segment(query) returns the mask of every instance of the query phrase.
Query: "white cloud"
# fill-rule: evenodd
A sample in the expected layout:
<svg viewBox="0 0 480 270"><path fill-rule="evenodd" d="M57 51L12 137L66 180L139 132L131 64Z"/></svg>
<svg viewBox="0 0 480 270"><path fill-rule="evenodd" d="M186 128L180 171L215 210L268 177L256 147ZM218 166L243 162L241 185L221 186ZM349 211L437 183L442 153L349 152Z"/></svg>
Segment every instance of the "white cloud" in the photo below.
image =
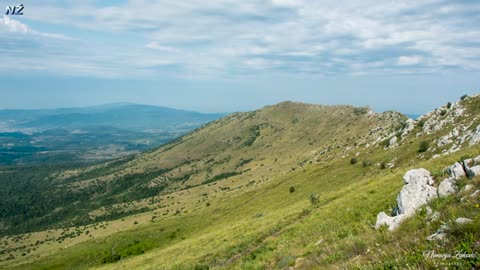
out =
<svg viewBox="0 0 480 270"><path fill-rule="evenodd" d="M274 5L281 6L285 6L290 7L299 5L299 2L295 0L271 0L272 4Z"/></svg>
<svg viewBox="0 0 480 270"><path fill-rule="evenodd" d="M0 21L0 31L4 30L8 32L17 33L25 33L29 32L29 29L27 25L22 23L22 22L12 19L9 17L4 15Z"/></svg>
<svg viewBox="0 0 480 270"><path fill-rule="evenodd" d="M445 69L457 69L480 70L480 45L475 41L480 40L480 31L474 26L480 24L480 18L469 13L480 9L480 2L449 4L439 0L404 1L400 0L381 2L370 0L358 1L336 0L310 1L297 0L243 1L229 0L201 1L196 0L174 1L160 1L130 0L114 6L96 6L94 1L68 1L61 5L55 5L55 0L46 3L29 5L29 20L92 33L92 37L71 35L79 40L70 42L64 51L65 57L74 57L79 65L92 67L84 70L102 70L109 74L156 74L161 71L158 67L175 65L182 71L176 73L182 76L228 76L240 70L244 74L254 74L260 68L274 72L316 74L352 73L359 74L416 72L420 69L425 72L441 72ZM68 41L67 33L36 33L23 23L4 17L0 24L5 26L8 19L8 30L31 33L49 48L49 38ZM105 57L97 57L100 51Z"/></svg>
<svg viewBox="0 0 480 270"><path fill-rule="evenodd" d="M421 62L422 58L418 56L400 56L397 61L398 65L404 66L413 65L419 64Z"/></svg>
<svg viewBox="0 0 480 270"><path fill-rule="evenodd" d="M173 47L165 46L160 45L158 42L154 41L150 42L145 46L148 48L157 50L170 53L179 53L182 51L178 49Z"/></svg>

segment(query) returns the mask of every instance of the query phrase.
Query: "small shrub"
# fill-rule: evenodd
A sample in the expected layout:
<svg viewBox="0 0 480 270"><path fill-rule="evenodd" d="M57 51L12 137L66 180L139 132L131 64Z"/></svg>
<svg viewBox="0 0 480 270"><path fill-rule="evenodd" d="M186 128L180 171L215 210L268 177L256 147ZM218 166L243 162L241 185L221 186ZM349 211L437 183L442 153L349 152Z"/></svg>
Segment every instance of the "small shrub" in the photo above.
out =
<svg viewBox="0 0 480 270"><path fill-rule="evenodd" d="M354 114L357 115L362 115L368 113L369 108L365 107L360 107L362 108L355 108L354 110Z"/></svg>
<svg viewBox="0 0 480 270"><path fill-rule="evenodd" d="M138 223L138 221L134 221L134 223L132 224L137 225Z"/></svg>
<svg viewBox="0 0 480 270"><path fill-rule="evenodd" d="M354 157L352 159L351 157L350 164L352 165L356 164L358 161L358 159Z"/></svg>
<svg viewBox="0 0 480 270"><path fill-rule="evenodd" d="M309 198L312 205L317 205L319 202L319 195L315 193L311 193Z"/></svg>
<svg viewBox="0 0 480 270"><path fill-rule="evenodd" d="M368 167L372 165L372 162L369 160L365 160L362 162L362 166L364 167Z"/></svg>
<svg viewBox="0 0 480 270"><path fill-rule="evenodd" d="M463 101L464 100L469 96L465 94L466 95L462 95L460 99L461 100Z"/></svg>
<svg viewBox="0 0 480 270"><path fill-rule="evenodd" d="M177 238L177 234L175 230L174 232L172 232L166 237L169 239L173 239Z"/></svg>
<svg viewBox="0 0 480 270"><path fill-rule="evenodd" d="M382 170L387 168L386 163L387 162L382 162L380 165L380 169L382 169Z"/></svg>
<svg viewBox="0 0 480 270"><path fill-rule="evenodd" d="M112 253L106 255L101 259L101 263L103 264L112 263L119 261L122 258L121 255L113 251L112 252Z"/></svg>
<svg viewBox="0 0 480 270"><path fill-rule="evenodd" d="M202 265L198 264L194 266L194 270L209 270L209 267L205 265Z"/></svg>
<svg viewBox="0 0 480 270"><path fill-rule="evenodd" d="M426 152L429 148L429 142L425 141L422 141L420 144L418 151L420 153Z"/></svg>
<svg viewBox="0 0 480 270"><path fill-rule="evenodd" d="M418 125L419 127L423 128L425 124L426 121L424 119L420 119L422 120L419 120Z"/></svg>
<svg viewBox="0 0 480 270"><path fill-rule="evenodd" d="M461 157L458 161L459 163L463 163L465 160L470 159L473 157L470 155L464 155L462 156Z"/></svg>
<svg viewBox="0 0 480 270"><path fill-rule="evenodd" d="M445 110L441 110L440 113L441 116L445 116L447 113L447 111Z"/></svg>
<svg viewBox="0 0 480 270"><path fill-rule="evenodd" d="M450 102L448 102L447 105L447 109L450 109L452 107L452 103Z"/></svg>
<svg viewBox="0 0 480 270"><path fill-rule="evenodd" d="M293 186L291 186L289 190L291 194L292 193L295 192L295 187Z"/></svg>
<svg viewBox="0 0 480 270"><path fill-rule="evenodd" d="M209 202L207 202L206 205L208 207L212 204Z"/></svg>

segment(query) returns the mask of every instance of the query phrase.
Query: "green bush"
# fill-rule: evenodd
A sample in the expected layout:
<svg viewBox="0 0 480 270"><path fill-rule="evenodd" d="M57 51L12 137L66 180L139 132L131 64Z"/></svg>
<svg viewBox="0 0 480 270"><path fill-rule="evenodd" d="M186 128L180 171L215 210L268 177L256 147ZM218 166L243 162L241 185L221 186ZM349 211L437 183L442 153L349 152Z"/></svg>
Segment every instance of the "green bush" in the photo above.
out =
<svg viewBox="0 0 480 270"><path fill-rule="evenodd" d="M291 186L289 190L291 194L292 193L295 192L295 187L293 186Z"/></svg>
<svg viewBox="0 0 480 270"><path fill-rule="evenodd" d="M469 96L465 94L466 95L462 95L460 99L463 101L464 100Z"/></svg>
<svg viewBox="0 0 480 270"><path fill-rule="evenodd" d="M372 162L369 160L365 160L362 162L362 166L365 167L367 167L372 165Z"/></svg>
<svg viewBox="0 0 480 270"><path fill-rule="evenodd" d="M356 164L358 162L357 158L353 157L352 159L351 157L350 164L352 165Z"/></svg>
<svg viewBox="0 0 480 270"><path fill-rule="evenodd" d="M198 264L194 266L194 270L209 270L209 267L205 265Z"/></svg>
<svg viewBox="0 0 480 270"><path fill-rule="evenodd" d="M420 121L419 119L418 126L423 128L423 126L424 126L426 121L423 119L421 119Z"/></svg>
<svg viewBox="0 0 480 270"><path fill-rule="evenodd" d="M420 144L418 151L420 153L426 152L429 148L429 142L425 141L422 141Z"/></svg>
<svg viewBox="0 0 480 270"><path fill-rule="evenodd" d="M309 198L312 205L317 205L319 202L319 195L315 193L311 193Z"/></svg>
<svg viewBox="0 0 480 270"><path fill-rule="evenodd" d="M367 107L362 107L360 108L355 108L354 110L354 114L357 115L362 115L368 113L369 108Z"/></svg>
<svg viewBox="0 0 480 270"><path fill-rule="evenodd" d="M387 162L382 162L380 165L380 169L386 169L387 168L386 163Z"/></svg>
<svg viewBox="0 0 480 270"><path fill-rule="evenodd" d="M447 109L450 109L452 107L452 103L450 102L448 102L447 105Z"/></svg>

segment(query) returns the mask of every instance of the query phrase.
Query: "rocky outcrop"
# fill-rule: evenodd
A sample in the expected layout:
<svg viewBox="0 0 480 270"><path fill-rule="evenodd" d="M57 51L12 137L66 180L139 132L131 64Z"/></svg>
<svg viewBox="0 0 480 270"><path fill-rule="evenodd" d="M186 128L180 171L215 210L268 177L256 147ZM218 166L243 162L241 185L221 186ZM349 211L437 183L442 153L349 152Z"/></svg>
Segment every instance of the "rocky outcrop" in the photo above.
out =
<svg viewBox="0 0 480 270"><path fill-rule="evenodd" d="M465 172L468 177L473 177L479 175L480 175L480 156L477 157L472 159L468 159L463 161L463 165Z"/></svg>
<svg viewBox="0 0 480 270"><path fill-rule="evenodd" d="M404 175L403 179L405 184L397 198L397 201L400 214L405 214L409 215L414 214L417 209L425 204L434 198L437 198L437 190L434 186L434 180L429 171L425 169L421 168L421 169L410 170Z"/></svg>
<svg viewBox="0 0 480 270"><path fill-rule="evenodd" d="M447 167L444 171L450 176L443 180L440 184L438 188L438 193L439 197L444 197L452 194L457 192L457 181L464 177L474 177L480 175L480 156L472 159L467 159L462 162L456 162L451 166Z"/></svg>
<svg viewBox="0 0 480 270"><path fill-rule="evenodd" d="M457 192L457 181L465 177L472 177L480 175L480 155L478 157L455 163L444 170L449 176L445 179L439 184L438 189L434 186L434 180L430 172L422 168L408 171L403 177L404 185L401 191L397 197L398 210L393 212L393 216L389 216L384 212L380 212L377 216L375 227L377 229L382 226L386 225L390 231L394 230L407 218L414 215L417 210L432 200L438 197L443 197ZM439 231L431 236L429 240L439 239L443 239L444 235L444 231ZM473 189L472 185L469 190Z"/></svg>
<svg viewBox="0 0 480 270"><path fill-rule="evenodd" d="M438 189L438 195L439 197L443 197L447 196L456 192L456 180L453 178L447 178L440 183Z"/></svg>
<svg viewBox="0 0 480 270"><path fill-rule="evenodd" d="M402 132L401 136L402 138L408 135L414 129L415 125L415 121L412 119L407 119L405 123L405 126Z"/></svg>
<svg viewBox="0 0 480 270"><path fill-rule="evenodd" d="M480 125L478 125L475 131L471 133L470 145L473 145L480 142Z"/></svg>
<svg viewBox="0 0 480 270"><path fill-rule="evenodd" d="M431 134L439 131L445 126L450 124L454 124L458 117L462 116L464 114L465 110L462 105L458 102L453 102L450 108L445 107L437 109L423 116L422 116L421 120L425 122L422 128L422 134Z"/></svg>
<svg viewBox="0 0 480 270"><path fill-rule="evenodd" d="M394 148L398 146L398 138L395 136L393 136L389 141L388 147L390 148Z"/></svg>
<svg viewBox="0 0 480 270"><path fill-rule="evenodd" d="M416 210L430 201L435 198L437 198L437 189L433 186L434 182L433 178L430 173L430 172L422 168L408 171L403 178L405 184L397 198L398 210L398 215L392 217L383 212L379 213L377 216L375 227L377 229L384 225L386 225L390 231L395 230L399 225L402 222L407 218L415 214Z"/></svg>
<svg viewBox="0 0 480 270"><path fill-rule="evenodd" d="M466 176L466 173L462 165L458 161L451 166L448 167L444 170L448 175L456 180L458 180Z"/></svg>

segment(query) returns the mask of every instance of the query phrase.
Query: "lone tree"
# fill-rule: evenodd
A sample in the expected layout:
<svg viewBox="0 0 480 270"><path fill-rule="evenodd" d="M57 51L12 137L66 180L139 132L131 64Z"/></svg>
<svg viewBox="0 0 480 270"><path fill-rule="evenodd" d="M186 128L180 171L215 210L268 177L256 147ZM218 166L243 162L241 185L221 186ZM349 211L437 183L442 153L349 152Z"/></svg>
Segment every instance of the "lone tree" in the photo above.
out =
<svg viewBox="0 0 480 270"><path fill-rule="evenodd" d="M291 186L289 190L291 194L292 193L295 192L295 187L293 186Z"/></svg>
<svg viewBox="0 0 480 270"><path fill-rule="evenodd" d="M352 164L353 165L357 163L358 162L357 158L353 157L352 159L351 157L350 164Z"/></svg>

